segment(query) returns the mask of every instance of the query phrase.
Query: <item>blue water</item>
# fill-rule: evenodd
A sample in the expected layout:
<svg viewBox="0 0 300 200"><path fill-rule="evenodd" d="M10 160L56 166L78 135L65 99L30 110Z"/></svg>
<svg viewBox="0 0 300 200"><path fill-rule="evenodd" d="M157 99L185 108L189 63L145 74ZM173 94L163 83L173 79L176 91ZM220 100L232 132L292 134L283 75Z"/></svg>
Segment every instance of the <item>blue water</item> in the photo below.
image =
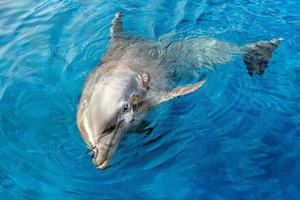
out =
<svg viewBox="0 0 300 200"><path fill-rule="evenodd" d="M91 1L79 0L68 1L48 0L43 1L31 0L1 0L0 5L0 192L0 199L185 199L211 199L215 200L234 199L280 199L289 200L300 199L300 15L300 5L298 0L204 0L200 1L190 0L130 0L126 1L96 0ZM80 136L75 123L76 110L82 86L87 76L99 61L109 45L109 28L114 15L118 11L124 12L124 28L130 33L156 40L165 35L185 37L190 35L214 37L240 45L281 36L285 40L275 52L264 77L249 77L244 66L242 59L238 57L231 62L219 66L219 70L212 74L203 88L192 94L160 105L149 115L152 131L147 134L128 134L120 146L109 169L102 171L96 169L91 162L91 156Z"/></svg>

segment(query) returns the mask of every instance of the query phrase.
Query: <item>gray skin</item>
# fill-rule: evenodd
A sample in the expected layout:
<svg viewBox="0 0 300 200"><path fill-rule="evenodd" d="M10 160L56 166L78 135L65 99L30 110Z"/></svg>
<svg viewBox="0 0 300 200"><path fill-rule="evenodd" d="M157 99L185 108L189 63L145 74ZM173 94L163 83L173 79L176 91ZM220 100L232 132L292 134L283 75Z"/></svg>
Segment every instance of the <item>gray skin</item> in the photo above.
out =
<svg viewBox="0 0 300 200"><path fill-rule="evenodd" d="M78 108L77 117L77 124L82 137L89 147L93 152L93 162L97 168L104 169L108 167L113 156L124 134L131 128L137 125L152 108L161 103L179 96L185 95L193 92L200 88L205 82L206 78L198 80L192 84L181 86L177 86L174 78L174 74L184 67L184 70L189 70L197 68L213 71L215 70L214 65L230 61L236 55L243 55L250 76L257 71L262 75L259 64L263 63L265 67L273 52L278 45L280 41L279 39L266 42L260 42L258 48L255 43L242 48L235 45L209 38L190 38L183 40L172 42L165 38L158 42L147 41L143 39L127 35L122 28L121 14L117 13L111 29L111 42L107 53L102 59L102 63L89 75L84 86ZM255 57L250 55L254 53ZM258 53L262 55L257 57Z"/></svg>

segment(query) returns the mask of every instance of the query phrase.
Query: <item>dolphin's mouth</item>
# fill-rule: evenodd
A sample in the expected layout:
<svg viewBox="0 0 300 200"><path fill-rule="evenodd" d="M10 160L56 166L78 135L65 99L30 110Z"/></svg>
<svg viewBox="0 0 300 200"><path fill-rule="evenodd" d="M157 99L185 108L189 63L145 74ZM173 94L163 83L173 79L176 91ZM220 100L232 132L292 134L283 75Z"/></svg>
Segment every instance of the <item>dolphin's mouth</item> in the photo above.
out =
<svg viewBox="0 0 300 200"><path fill-rule="evenodd" d="M124 131L122 126L122 122L121 121L112 131L111 129L108 131L99 139L97 144L93 147L92 148L94 154L93 161L94 165L99 169L104 169L108 168L114 154L123 136Z"/></svg>
<svg viewBox="0 0 300 200"><path fill-rule="evenodd" d="M100 169L103 169L108 168L109 164L111 160L112 156L110 156L111 154L111 152L115 151L116 147L112 146L114 145L101 144L100 147L95 147L94 151L94 155L93 162L96 167Z"/></svg>

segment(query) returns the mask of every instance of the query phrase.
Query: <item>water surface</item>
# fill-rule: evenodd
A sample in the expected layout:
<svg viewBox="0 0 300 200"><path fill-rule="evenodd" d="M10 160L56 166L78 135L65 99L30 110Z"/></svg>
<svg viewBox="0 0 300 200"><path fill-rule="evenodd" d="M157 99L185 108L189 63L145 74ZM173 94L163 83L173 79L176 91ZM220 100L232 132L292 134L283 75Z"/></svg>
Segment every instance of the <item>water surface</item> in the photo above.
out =
<svg viewBox="0 0 300 200"><path fill-rule="evenodd" d="M297 0L280 1L276 0L204 0L200 1L188 0L127 1L95 0L52 1L22 0L17 1L1 0L0 6L0 199L218 199L299 199L300 193L300 47L300 6ZM86 77L100 60L109 45L109 30L114 14L119 11L124 12L124 28L129 32L155 41L166 35L175 37L200 36L214 37L240 45L281 36L285 40L274 54L264 77L249 77L242 61L239 57L228 63L219 66L219 70L210 76L208 81L202 89L190 95L160 105L148 118L151 122L152 131L148 134L129 134L122 143L113 160L111 168L104 171L97 170L93 165L88 151L80 136L75 123L76 109L82 87Z"/></svg>

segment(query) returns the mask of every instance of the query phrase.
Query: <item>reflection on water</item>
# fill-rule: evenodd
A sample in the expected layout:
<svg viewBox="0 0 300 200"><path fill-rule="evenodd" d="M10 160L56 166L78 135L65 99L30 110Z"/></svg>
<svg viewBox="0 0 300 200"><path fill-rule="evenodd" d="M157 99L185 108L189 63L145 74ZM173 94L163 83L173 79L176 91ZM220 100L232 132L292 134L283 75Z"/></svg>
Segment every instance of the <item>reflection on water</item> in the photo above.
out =
<svg viewBox="0 0 300 200"><path fill-rule="evenodd" d="M248 1L167 1L84 1L11 1L5 0L0 2L0 180L0 197L4 199L52 199L63 196L67 199L85 199L89 198L112 199L166 199L297 199L300 191L300 148L299 144L300 122L299 108L300 92L300 53L299 3L295 0L283 1L252 0ZM226 64L220 65L218 71L210 76L206 85L200 90L193 94L161 105L148 116L152 130L147 134L128 134L114 157L111 168L104 171L96 170L91 161L91 157L78 133L75 122L76 108L85 78L98 62L107 48L109 41L109 30L112 18L117 11L123 11L125 27L130 33L156 40L166 35L173 37L202 36L214 37L241 45L255 41L277 37L286 39L275 53L264 77L249 77L240 58Z"/></svg>

